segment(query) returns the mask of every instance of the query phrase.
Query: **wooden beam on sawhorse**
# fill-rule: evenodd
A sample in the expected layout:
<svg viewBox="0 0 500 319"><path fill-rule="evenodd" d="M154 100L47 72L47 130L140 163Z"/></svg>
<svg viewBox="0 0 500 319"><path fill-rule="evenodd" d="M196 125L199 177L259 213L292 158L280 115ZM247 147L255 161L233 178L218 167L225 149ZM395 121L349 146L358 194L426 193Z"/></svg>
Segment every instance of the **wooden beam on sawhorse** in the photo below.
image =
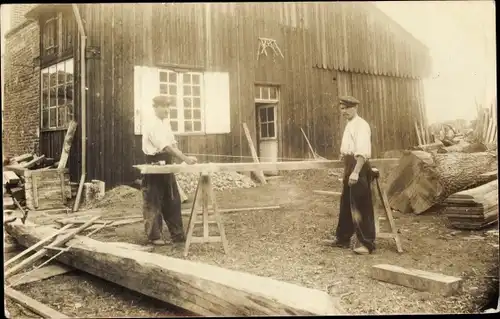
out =
<svg viewBox="0 0 500 319"><path fill-rule="evenodd" d="M398 253L402 253L403 251L401 241L395 223L392 212L386 194L380 186L379 179L380 174L378 168L372 168L373 179L380 202L384 212L387 220L388 220L391 231L387 233L383 232L380 232L380 224L378 213L376 208L375 213L375 220L376 236L379 238L390 238L394 239Z"/></svg>
<svg viewBox="0 0 500 319"><path fill-rule="evenodd" d="M207 243L222 242L223 248L226 254L228 251L228 245L223 224L219 213L216 199L213 190L211 177L209 173L201 173L200 176L195 194L189 223L184 252L184 257L187 257L191 243ZM199 224L203 225L203 237L193 237L194 226ZM209 231L209 224L216 223L219 231L219 236L210 236ZM198 201L198 192L201 187L201 205L202 207L201 214L198 214L196 208ZM203 216L201 222L196 221L199 215ZM214 215L215 220L211 221L209 219L209 215ZM212 206L212 214L209 213L209 206Z"/></svg>

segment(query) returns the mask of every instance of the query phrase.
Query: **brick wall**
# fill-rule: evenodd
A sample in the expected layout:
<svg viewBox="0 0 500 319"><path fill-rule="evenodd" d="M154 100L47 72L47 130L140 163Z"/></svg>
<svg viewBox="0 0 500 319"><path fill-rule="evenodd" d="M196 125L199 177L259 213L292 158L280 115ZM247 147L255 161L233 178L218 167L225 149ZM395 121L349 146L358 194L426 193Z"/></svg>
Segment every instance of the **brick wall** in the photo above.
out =
<svg viewBox="0 0 500 319"><path fill-rule="evenodd" d="M10 7L10 28L8 29L13 29L21 24L26 21L25 14L33 7L37 5L38 4L11 4Z"/></svg>
<svg viewBox="0 0 500 319"><path fill-rule="evenodd" d="M34 151L39 152L40 103L40 92L39 88L40 84L39 67L33 68L33 58L39 56L39 28L37 22L26 22L6 35L5 42L5 73L3 123L2 140L4 156L8 157Z"/></svg>

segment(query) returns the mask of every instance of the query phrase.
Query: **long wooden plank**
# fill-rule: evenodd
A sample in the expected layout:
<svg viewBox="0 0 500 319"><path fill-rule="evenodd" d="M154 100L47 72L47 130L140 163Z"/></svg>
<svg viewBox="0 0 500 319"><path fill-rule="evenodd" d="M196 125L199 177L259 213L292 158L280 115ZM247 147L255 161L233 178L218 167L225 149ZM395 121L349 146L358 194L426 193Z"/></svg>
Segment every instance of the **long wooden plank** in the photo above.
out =
<svg viewBox="0 0 500 319"><path fill-rule="evenodd" d="M58 235L62 233L74 225L72 224L68 224L62 228L55 231L55 232L44 238L32 246L24 250L24 251L10 259L4 263L4 267L6 267L23 257L31 252L32 252L46 244L49 241Z"/></svg>
<svg viewBox="0 0 500 319"><path fill-rule="evenodd" d="M72 247L70 254L62 254L56 259L70 266L143 294L172 304L200 315L239 316L272 315L327 315L346 314L340 305L340 298L333 297L324 292L272 279L210 265L147 252L130 250L83 236L77 236L66 243ZM29 227L20 223L11 223L5 226L7 232L23 245L28 246L54 232L54 228L47 226Z"/></svg>
<svg viewBox="0 0 500 319"><path fill-rule="evenodd" d="M41 268L36 269L28 273L24 273L18 274L13 276L7 280L10 287L14 287L22 285L28 283L39 281L70 272L74 269L67 266L60 264L51 264L53 265L48 265Z"/></svg>
<svg viewBox="0 0 500 319"><path fill-rule="evenodd" d="M242 123L243 127L252 156L252 157L255 163L259 163L259 159L249 131L248 127L246 123ZM262 184L267 184L267 182L264 175L262 170L255 170L254 172Z"/></svg>
<svg viewBox="0 0 500 319"><path fill-rule="evenodd" d="M61 156L57 167L59 169L65 168L66 167L68 158L72 143L76 130L77 126L76 122L72 120L69 124L64 140L63 145Z"/></svg>
<svg viewBox="0 0 500 319"><path fill-rule="evenodd" d="M415 269L408 269L394 265L382 264L372 266L371 273L372 278L382 281L407 287L422 291L426 291L439 294L446 296L453 295L460 287L462 282L461 278L444 275Z"/></svg>
<svg viewBox="0 0 500 319"><path fill-rule="evenodd" d="M290 170L326 169L336 169L344 167L344 162L339 160L318 160L316 161L295 161L273 162L247 163L203 163L191 165L156 165L146 164L134 165L134 167L140 170L141 174L156 174L179 173L200 173L204 172L209 173L238 171L245 172L258 170L267 171ZM395 165L399 162L399 158L388 158L386 159L374 159L369 161L373 165L382 165L386 164Z"/></svg>
<svg viewBox="0 0 500 319"><path fill-rule="evenodd" d="M26 163L21 164L21 166L28 169L34 166L38 163L42 161L45 157L45 155L40 155L42 156L37 157L30 161Z"/></svg>
<svg viewBox="0 0 500 319"><path fill-rule="evenodd" d="M9 278L10 276L14 275L23 269L27 267L38 260L40 260L48 251L47 249L43 248L13 267L5 271L5 278ZM92 225L94 221L100 218L100 216L97 216L84 224L78 228L72 231L67 234L62 235L62 237L56 238L48 247L57 247L63 245L74 237L76 236L76 234L88 228ZM11 223L15 225L15 222Z"/></svg>
<svg viewBox="0 0 500 319"><path fill-rule="evenodd" d="M5 295L23 306L40 315L44 318L71 318L64 314L57 311L37 301L18 291L8 287L5 287Z"/></svg>
<svg viewBox="0 0 500 319"><path fill-rule="evenodd" d="M7 184L15 185L19 183L20 179L15 172L11 171L4 171L3 174L4 178L7 182Z"/></svg>

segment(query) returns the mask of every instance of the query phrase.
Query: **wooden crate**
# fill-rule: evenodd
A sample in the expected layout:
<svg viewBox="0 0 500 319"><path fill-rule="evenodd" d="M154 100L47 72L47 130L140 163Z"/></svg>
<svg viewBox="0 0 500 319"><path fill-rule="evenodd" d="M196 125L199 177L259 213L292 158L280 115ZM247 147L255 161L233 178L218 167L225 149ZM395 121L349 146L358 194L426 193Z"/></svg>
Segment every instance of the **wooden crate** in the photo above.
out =
<svg viewBox="0 0 500 319"><path fill-rule="evenodd" d="M26 170L24 175L25 179L25 187L26 205L29 210L36 210L60 208L65 207L67 200L71 198L71 189L69 181L69 173L68 169L43 169L39 170Z"/></svg>

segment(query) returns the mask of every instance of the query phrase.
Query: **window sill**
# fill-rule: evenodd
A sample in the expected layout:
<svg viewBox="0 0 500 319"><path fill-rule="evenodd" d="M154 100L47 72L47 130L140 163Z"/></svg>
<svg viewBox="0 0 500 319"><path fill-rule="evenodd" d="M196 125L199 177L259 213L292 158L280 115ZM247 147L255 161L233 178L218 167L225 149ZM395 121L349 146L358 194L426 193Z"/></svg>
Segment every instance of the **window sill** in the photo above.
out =
<svg viewBox="0 0 500 319"><path fill-rule="evenodd" d="M48 132L62 131L66 131L68 129L67 125L66 127L53 128L49 128L41 129L40 130L41 133Z"/></svg>
<svg viewBox="0 0 500 319"><path fill-rule="evenodd" d="M177 133L173 132L174 136L187 136L185 137L193 136L199 136L208 135L204 132L192 132L186 133L188 132L182 133Z"/></svg>

